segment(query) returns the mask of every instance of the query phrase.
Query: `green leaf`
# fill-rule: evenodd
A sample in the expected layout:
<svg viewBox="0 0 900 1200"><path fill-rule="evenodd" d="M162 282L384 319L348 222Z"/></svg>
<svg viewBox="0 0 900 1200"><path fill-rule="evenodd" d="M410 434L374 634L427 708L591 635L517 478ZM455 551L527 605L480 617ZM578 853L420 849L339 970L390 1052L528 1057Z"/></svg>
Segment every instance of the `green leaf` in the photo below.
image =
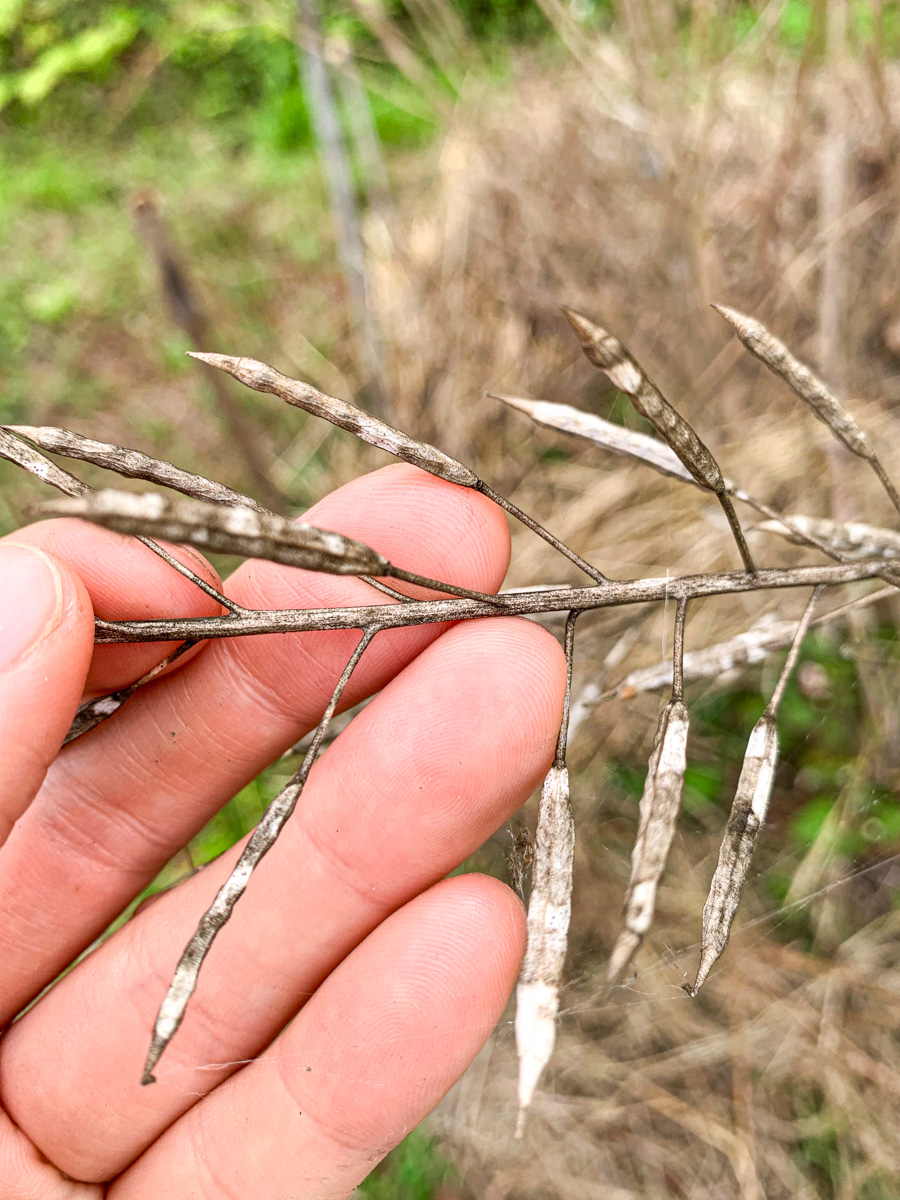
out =
<svg viewBox="0 0 900 1200"><path fill-rule="evenodd" d="M89 70L107 62L131 43L139 32L140 22L138 14L121 8L104 23L89 29L66 41L53 46L44 52L31 67L14 77L14 94L25 106L33 106L41 102L63 79L72 74Z"/></svg>

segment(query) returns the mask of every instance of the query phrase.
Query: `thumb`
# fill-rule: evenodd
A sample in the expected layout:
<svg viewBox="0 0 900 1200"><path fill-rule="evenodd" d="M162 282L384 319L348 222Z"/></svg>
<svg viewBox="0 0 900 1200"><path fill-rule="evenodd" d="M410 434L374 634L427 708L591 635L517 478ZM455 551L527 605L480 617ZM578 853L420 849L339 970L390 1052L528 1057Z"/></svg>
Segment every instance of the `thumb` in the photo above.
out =
<svg viewBox="0 0 900 1200"><path fill-rule="evenodd" d="M0 845L5 841L11 829L37 791L48 768L58 752L79 703L93 648L93 613L84 585L61 561L36 548L8 540L0 543Z"/></svg>

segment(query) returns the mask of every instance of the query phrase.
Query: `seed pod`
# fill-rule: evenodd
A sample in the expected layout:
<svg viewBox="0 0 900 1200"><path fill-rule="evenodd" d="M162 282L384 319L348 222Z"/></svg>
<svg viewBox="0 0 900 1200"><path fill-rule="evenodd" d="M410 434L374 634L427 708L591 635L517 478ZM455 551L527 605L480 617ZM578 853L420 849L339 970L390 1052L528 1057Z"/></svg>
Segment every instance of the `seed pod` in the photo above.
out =
<svg viewBox="0 0 900 1200"><path fill-rule="evenodd" d="M832 552L857 557L891 558L900 556L900 533L859 522L848 522L844 523L801 515L792 514L784 518L795 526L795 530L776 520L764 521L755 526L755 531L777 534L796 544L803 544L802 538L798 537L795 531L816 538Z"/></svg>
<svg viewBox="0 0 900 1200"><path fill-rule="evenodd" d="M289 378L263 362L249 358L210 353L189 352L192 357L224 371L256 391L270 393L337 426L353 433L367 443L378 447L444 480L465 487L475 487L480 480L469 468L431 445L419 441L379 420L345 400L329 396L302 382Z"/></svg>
<svg viewBox="0 0 900 1200"><path fill-rule="evenodd" d="M761 322L724 305L712 304L713 308L728 321L745 347L788 385L851 452L866 459L871 459L873 451L868 439L851 415L825 385L811 370L796 359L781 341L774 336Z"/></svg>
<svg viewBox="0 0 900 1200"><path fill-rule="evenodd" d="M154 458L136 450L92 439L66 429L49 426L8 426L10 430L34 443L45 451L84 461L115 472L124 477L140 479L171 488L190 497L230 506L243 506L259 511L265 511L257 501L222 484L191 472L182 470L165 461Z"/></svg>
<svg viewBox="0 0 900 1200"><path fill-rule="evenodd" d="M721 847L717 866L702 916L701 953L697 977L693 986L684 985L689 995L696 995L712 967L726 948L759 831L764 822L770 799L778 757L776 714L797 659L804 638L811 624L814 611L824 587L816 586L797 625L790 649L767 707L751 733L725 835Z"/></svg>
<svg viewBox="0 0 900 1200"><path fill-rule="evenodd" d="M721 845L717 865L703 911L700 962L695 982L688 994L696 995L714 964L726 948L759 831L764 823L771 795L778 758L778 738L775 718L767 712L759 720L750 735L725 835Z"/></svg>
<svg viewBox="0 0 900 1200"><path fill-rule="evenodd" d="M304 383L285 376L266 364L254 359L189 351L192 357L225 371L250 388L275 395L354 434L367 443L378 447L450 483L477 490L503 508L598 582L607 582L606 576L586 561L514 504L496 492L469 468L438 449L388 425L346 401L326 395Z"/></svg>
<svg viewBox="0 0 900 1200"><path fill-rule="evenodd" d="M623 910L623 926L610 958L607 978L611 982L620 978L642 941L652 922L658 885L669 854L680 807L686 769L686 751L689 727L688 711L682 700L674 699L663 709L657 729L640 806L639 828L632 856L631 874Z"/></svg>
<svg viewBox="0 0 900 1200"><path fill-rule="evenodd" d="M113 693L98 697L80 704L63 744L66 745L87 733L110 717L141 688L158 677L169 666L196 644L194 641L185 641L172 652L133 683Z"/></svg>
<svg viewBox="0 0 900 1200"><path fill-rule="evenodd" d="M259 558L289 566L340 575L365 576L385 575L429 588L496 605L497 597L422 576L395 566L367 545L346 536L265 512L180 497L168 497L158 493L136 493L105 489L83 498L58 501L37 507L42 514L82 517L119 532L153 537L190 544L203 550ZM212 590L211 594L232 611L237 607L227 598ZM181 566L161 548L155 548L174 566Z"/></svg>
<svg viewBox="0 0 900 1200"><path fill-rule="evenodd" d="M671 448L697 484L714 492L727 518L745 568L750 574L755 574L755 566L728 493L728 487L715 459L690 425L667 401L620 341L607 331L572 309L563 308L564 313L580 341L585 355L595 366L604 371L615 387L629 396L636 409L648 420Z"/></svg>
<svg viewBox="0 0 900 1200"><path fill-rule="evenodd" d="M41 506L41 512L64 516L80 516L122 533L140 534L193 545L204 550L266 559L286 565L337 574L389 574L390 565L385 558L364 544L338 534L276 516L238 507L228 507L191 499L165 496L159 493L135 493L104 489L84 498L58 501Z"/></svg>
<svg viewBox="0 0 900 1200"><path fill-rule="evenodd" d="M655 438L639 432L626 429L595 415L561 403L533 400L490 392L488 395L529 415L536 423L583 438L612 452L642 461L661 473L689 483L697 482L669 446Z"/></svg>
<svg viewBox="0 0 900 1200"><path fill-rule="evenodd" d="M89 486L76 478L4 428L0 426L0 457L19 465L31 474L71 497L78 497L86 495L90 492Z"/></svg>
<svg viewBox="0 0 900 1200"><path fill-rule="evenodd" d="M638 412L645 417L668 444L698 484L718 494L724 492L724 480L715 459L690 425L667 401L620 341L607 331L572 309L563 308L564 313L580 341L586 357L607 375L616 388L629 396Z"/></svg>
<svg viewBox="0 0 900 1200"><path fill-rule="evenodd" d="M527 945L516 993L515 1029L519 1068L517 1137L522 1137L526 1113L541 1075L552 1054L555 1041L560 984L566 952L570 917L574 847L574 824L569 795L568 768L554 765L548 773L542 789L534 852L533 879L527 919Z"/></svg>

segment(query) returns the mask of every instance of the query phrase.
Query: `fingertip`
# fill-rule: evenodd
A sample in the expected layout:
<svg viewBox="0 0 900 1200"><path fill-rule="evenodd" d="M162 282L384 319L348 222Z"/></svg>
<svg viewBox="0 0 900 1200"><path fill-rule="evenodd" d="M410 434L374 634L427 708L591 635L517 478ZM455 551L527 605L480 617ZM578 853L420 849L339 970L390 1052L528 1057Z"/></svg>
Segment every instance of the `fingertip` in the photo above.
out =
<svg viewBox="0 0 900 1200"><path fill-rule="evenodd" d="M497 969L500 992L508 992L514 983L525 947L526 929L526 910L519 896L504 882L492 876L474 872L447 879L433 889L441 903L451 898L457 913L458 931L465 943L467 952L487 953ZM480 937L482 945L476 943Z"/></svg>

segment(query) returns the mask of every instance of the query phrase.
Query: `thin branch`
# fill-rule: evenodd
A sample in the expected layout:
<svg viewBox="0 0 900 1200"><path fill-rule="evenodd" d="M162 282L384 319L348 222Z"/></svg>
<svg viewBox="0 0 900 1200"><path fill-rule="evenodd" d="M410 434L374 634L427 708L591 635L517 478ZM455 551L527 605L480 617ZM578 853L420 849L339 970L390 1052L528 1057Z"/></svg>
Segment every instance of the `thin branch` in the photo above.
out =
<svg viewBox="0 0 900 1200"><path fill-rule="evenodd" d="M250 611L231 617L156 619L137 621L95 621L95 637L98 644L243 636L274 633L289 633L366 627L371 624L386 629L505 615L521 616L565 610L585 611L679 598L687 599L789 588L852 583L879 577L887 564L877 559L854 563L759 570L756 575L741 572L606 582L598 587L542 589L493 596L489 602L461 599L413 601L401 604L296 610Z"/></svg>
<svg viewBox="0 0 900 1200"><path fill-rule="evenodd" d="M297 0L297 8L301 71L317 146L330 199L338 253L345 281L350 312L358 344L360 365L367 378L366 383L375 408L387 415L389 402L384 390L384 341L377 314L373 306L364 244L350 160L327 65L321 16L317 0Z"/></svg>
<svg viewBox="0 0 900 1200"><path fill-rule="evenodd" d="M483 481L479 481L476 489L493 501L577 566L589 576L599 582L603 582L608 578L600 570L593 566L512 502L503 497Z"/></svg>
<svg viewBox="0 0 900 1200"><path fill-rule="evenodd" d="M174 249L158 199L152 190L144 189L132 198L132 211L138 231L157 266L163 295L173 321L183 331L191 346L195 347L210 340L210 324L191 283L183 260ZM242 457L260 493L274 507L287 499L269 476L267 457L259 443L256 425L216 372L207 368L204 373L213 391L231 437L231 446L234 452Z"/></svg>
<svg viewBox="0 0 900 1200"><path fill-rule="evenodd" d="M673 657L672 655L673 673L672 700L683 700L684 694L684 635L687 606L688 601L684 598L680 598L677 603L674 628Z"/></svg>
<svg viewBox="0 0 900 1200"><path fill-rule="evenodd" d="M564 639L564 648L566 660L567 673L563 712L560 727L554 761L554 765L562 768L565 764L570 713L572 680L574 657L575 626L577 618L580 614L576 611L569 611L566 620Z"/></svg>
<svg viewBox="0 0 900 1200"><path fill-rule="evenodd" d="M824 590L823 586L819 585L814 590L803 613L786 659L772 695L765 711L769 717L774 718L780 705L788 681L795 667L802 643L810 626L816 606Z"/></svg>
<svg viewBox="0 0 900 1200"><path fill-rule="evenodd" d="M183 953L156 1019L151 1043L141 1080L142 1086L155 1082L153 1070L183 1020L189 1000L195 989L202 964L219 931L231 917L235 906L247 887L253 871L273 845L296 806L341 696L357 664L378 630L375 626L366 629L340 676L317 729L315 738L300 767L289 783L269 805L246 845L231 874L204 915Z"/></svg>
<svg viewBox="0 0 900 1200"><path fill-rule="evenodd" d="M64 746L84 735L114 714L132 696L141 688L156 678L170 665L197 643L193 641L185 641L161 661L132 684L113 693L102 696L86 702L79 707L63 743Z"/></svg>

